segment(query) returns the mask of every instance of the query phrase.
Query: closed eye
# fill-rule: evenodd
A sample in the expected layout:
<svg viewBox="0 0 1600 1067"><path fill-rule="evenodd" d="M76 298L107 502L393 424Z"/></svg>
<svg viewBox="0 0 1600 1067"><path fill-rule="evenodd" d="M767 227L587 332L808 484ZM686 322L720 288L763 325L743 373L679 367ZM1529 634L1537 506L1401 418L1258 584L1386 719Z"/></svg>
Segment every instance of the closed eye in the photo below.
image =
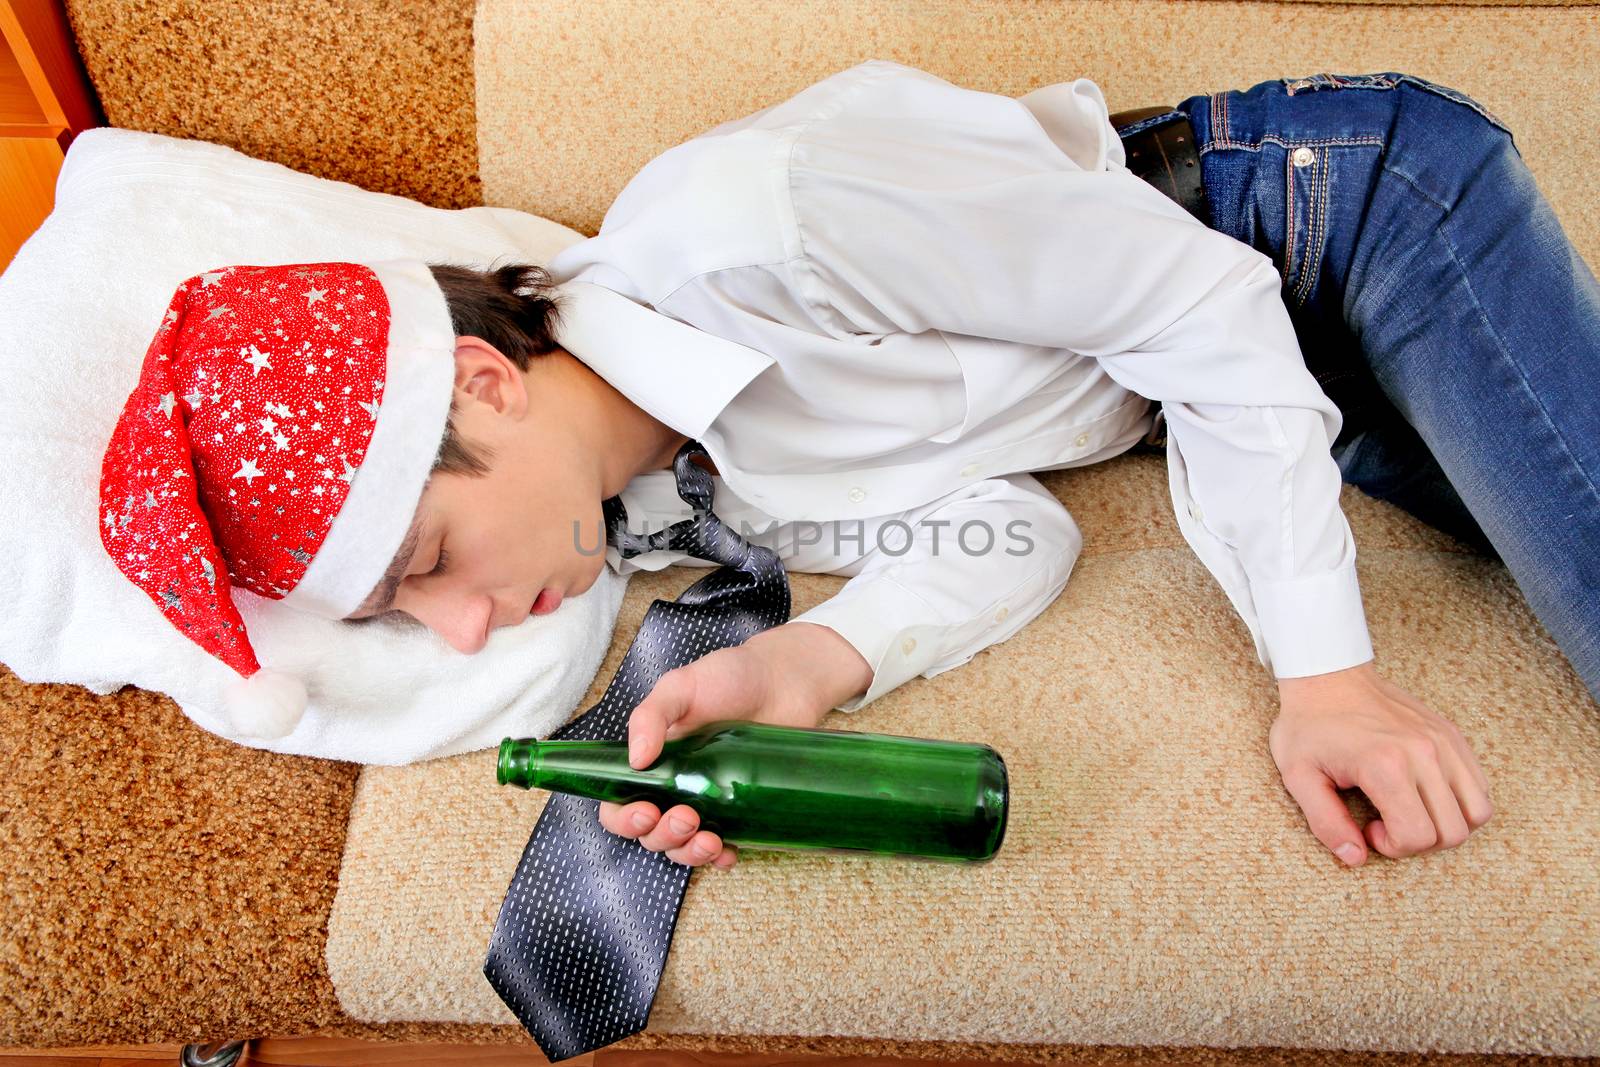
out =
<svg viewBox="0 0 1600 1067"><path fill-rule="evenodd" d="M375 619L403 616L405 613L391 608L385 612L340 620L348 623L357 624L369 623ZM441 546L435 567L426 576L437 576L445 573L449 559L448 555Z"/></svg>

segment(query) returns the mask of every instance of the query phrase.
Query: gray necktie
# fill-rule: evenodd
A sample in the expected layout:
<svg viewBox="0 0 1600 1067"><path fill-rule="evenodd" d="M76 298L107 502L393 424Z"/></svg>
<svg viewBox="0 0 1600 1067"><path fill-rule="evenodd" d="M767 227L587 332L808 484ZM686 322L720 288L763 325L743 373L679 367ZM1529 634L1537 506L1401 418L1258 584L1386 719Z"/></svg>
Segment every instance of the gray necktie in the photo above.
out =
<svg viewBox="0 0 1600 1067"><path fill-rule="evenodd" d="M603 828L598 821L599 801L553 792L527 844L497 918L484 968L486 978L552 1062L583 1054L644 1030L692 868ZM720 565L672 601L654 600L612 681L597 704L548 737L552 740L626 740L630 713L665 672L789 620L790 591L783 565L773 550L749 544L712 514L712 476L690 459L705 452L699 442L689 441L675 454L674 468L679 494L695 510L693 516L643 538L626 529L626 510L617 496L603 502L609 538L626 557L665 546Z"/></svg>

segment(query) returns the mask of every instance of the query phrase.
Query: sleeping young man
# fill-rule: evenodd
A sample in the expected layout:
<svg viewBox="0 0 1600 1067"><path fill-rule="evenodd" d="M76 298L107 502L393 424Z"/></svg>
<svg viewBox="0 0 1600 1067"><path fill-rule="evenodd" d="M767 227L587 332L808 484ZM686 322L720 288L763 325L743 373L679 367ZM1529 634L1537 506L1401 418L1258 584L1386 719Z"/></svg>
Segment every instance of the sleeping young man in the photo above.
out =
<svg viewBox="0 0 1600 1067"><path fill-rule="evenodd" d="M1448 405L1438 371L1445 350L1455 375L1487 374L1488 342L1459 322L1452 288L1430 249L1362 264L1363 304L1348 270L1372 242L1427 239L1389 217L1324 219L1340 262L1282 273L1284 232L1252 232L1249 207L1221 200L1221 179L1285 183L1285 153L1353 114L1391 135L1386 149L1441 196L1451 172L1412 125L1451 120L1459 173L1521 167L1504 131L1451 91L1392 73L1351 99L1328 76L1185 100L1179 109L1203 135L1215 217L1209 227L1129 169L1099 89L1086 78L1045 86L1018 99L965 89L908 66L874 59L838 73L775 105L665 151L635 176L609 209L599 235L566 248L546 266L432 267L454 327L454 380L447 426L420 497L394 500L406 533L385 575L344 619L404 613L471 654L491 633L587 591L603 568L660 567L684 558L665 550L624 560L603 542L602 500L622 494L634 528L658 529L687 515L669 469L680 444L697 439L712 459L718 516L754 541L777 549L787 569L848 575L838 594L787 622L665 674L629 720L630 761L646 767L668 739L715 718L816 726L831 709L857 710L912 678L950 670L1033 620L1063 589L1084 541L1070 514L1029 472L1090 464L1164 440L1179 527L1247 624L1282 699L1269 739L1274 759L1316 838L1349 865L1364 863L1368 846L1393 859L1457 846L1492 816L1485 776L1458 728L1376 671L1355 569L1355 542L1339 505L1342 414L1307 368L1291 311L1350 305L1371 319L1341 325L1394 341L1377 355L1398 386L1447 441L1514 417L1483 402L1473 413ZM1551 629L1594 690L1596 609L1564 594L1549 553L1577 558L1578 581L1593 581L1600 509L1565 531L1520 524L1516 511L1550 486L1510 487L1449 457L1454 481L1476 490L1456 512L1484 517L1486 530L1454 528L1502 552L1523 585L1550 589ZM1473 182L1449 204L1471 224L1518 223L1540 247L1523 266L1573 344L1600 350L1600 296L1551 245L1553 218L1530 185ZM602 825L682 863L732 866L735 856L686 804L665 812L643 803L601 805ZM1536 328L1518 302L1486 285L1476 294L1494 328L1513 334ZM1424 447L1385 453L1375 428L1363 460L1420 469L1436 460ZM1358 827L1336 790L1362 788L1382 816ZM1560 420L1576 384L1539 379ZM1384 261L1438 292L1398 294ZM1288 141L1260 122L1269 96L1278 122L1298 122ZM1374 168L1367 204L1388 206L1383 167ZM1600 432L1572 436L1590 465Z"/></svg>

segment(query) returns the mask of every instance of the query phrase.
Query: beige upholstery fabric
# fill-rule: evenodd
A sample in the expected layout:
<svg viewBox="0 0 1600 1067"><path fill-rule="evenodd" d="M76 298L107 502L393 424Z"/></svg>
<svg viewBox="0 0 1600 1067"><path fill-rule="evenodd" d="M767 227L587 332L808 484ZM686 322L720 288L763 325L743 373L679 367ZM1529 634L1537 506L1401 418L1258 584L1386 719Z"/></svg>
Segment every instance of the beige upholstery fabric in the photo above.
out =
<svg viewBox="0 0 1600 1067"><path fill-rule="evenodd" d="M1502 567L1350 486L1345 491L1380 669L1462 726L1490 779L1496 819L1459 850L1347 870L1310 835L1266 748L1277 697L1228 601L1176 531L1160 457L1124 456L1095 468L1044 475L1086 530L1086 551L1061 599L1017 636L939 678L914 681L856 716L834 713L825 727L987 741L1006 754L1015 789L1009 839L993 864L966 870L880 859L746 852L732 872L700 871L690 883L649 1035L836 1035L833 1040L979 1042L1047 1057L1073 1046L1147 1045L1600 1055L1600 714ZM616 191L652 156L721 121L756 110L864 57L894 57L972 87L1015 94L1049 81L1093 76L1119 111L1286 75L1400 69L1464 90L1504 118L1583 255L1600 262L1600 210L1589 186L1600 152L1570 132L1596 126L1597 8L1073 0L1044 4L833 4L828 2L652 5L551 1L480 4L475 31L480 167L486 201L545 213L592 234ZM545 797L496 786L490 751L410 768L368 768L360 779L327 946L329 974L349 1015L378 1025L425 1019L515 1026L479 971L499 902ZM697 575L672 569L633 580L607 661L584 706L598 698L653 596L671 597ZM795 574L796 612L830 594L842 579ZM1352 789L1352 808L1363 822L1375 811Z"/></svg>
<svg viewBox="0 0 1600 1067"><path fill-rule="evenodd" d="M1265 748L1276 700L1241 623L1174 527L1159 458L1144 456L1046 477L1084 526L1087 550L1061 600L1013 640L827 727L985 740L1006 753L1017 792L1008 843L991 866L959 871L873 859L748 852L734 870L694 875L650 1029L623 1047L1185 1065L1374 1063L1341 1049L1457 1051L1598 1054L1600 717L1502 569L1388 506L1345 490L1381 669L1463 726L1491 780L1496 819L1454 852L1346 870L1309 835ZM973 88L1014 94L1062 78L1093 76L1118 110L1304 73L1405 70L1468 92L1504 118L1583 256L1600 264L1600 154L1587 134L1600 120L1600 7L1596 3L1168 0L743 0L440 0L434 3L66 0L83 57L112 124L218 141L301 169L450 207L483 201L528 209L591 234L626 179L658 152L867 57L897 58ZM285 766L198 734L167 699L136 691L93 699L72 687L6 685L6 853L6 934L0 938L0 1043L45 1046L307 1033L382 1039L529 1043L478 973L497 906L544 798L495 785L490 753L361 774L346 841L339 840L353 768ZM676 569L633 582L594 699L653 596L671 597L699 573ZM125 779L110 783L76 741L116 737ZM194 803L195 752L209 760L205 780L256 782ZM829 595L840 579L796 574L796 611ZM62 777L61 752L99 777ZM1381 1056L1383 1067L1427 1061L1404 1053Z"/></svg>
<svg viewBox="0 0 1600 1067"><path fill-rule="evenodd" d="M1348 485L1345 490L1380 668L1463 727L1490 780L1496 818L1458 850L1346 869L1311 837L1265 746L1277 699L1236 614L1182 539L1170 514L1161 457L1128 455L1094 467L1042 476L1085 528L1086 549L1065 592L1037 621L959 669L911 683L857 714L833 713L824 727L989 742L1007 758L1013 788L1008 838L992 863L971 867L780 852L746 851L732 871L699 870L690 884L649 1028L662 1033L831 1035L977 1042L1600 1054L1600 774L1600 714L1500 566ZM480 974L490 930L517 860L547 796L496 785L492 750L406 768L366 767L359 782L327 945L329 973L345 1011L358 1020L516 1023ZM685 567L633 578L608 658L584 706L599 698L652 597L672 597L698 575ZM795 574L796 612L830 594L842 578ZM1358 819L1374 813L1354 790Z"/></svg>
<svg viewBox="0 0 1600 1067"><path fill-rule="evenodd" d="M652 4L647 18L628 0L521 0L480 4L475 30L480 166L485 202L535 211L587 233L596 233L606 208L631 176L656 154L717 124L773 104L833 72L874 56L908 63L970 88L1017 95L1040 85L1084 75L1099 83L1112 110L1175 103L1187 95L1247 87L1263 80L1316 73L1403 70L1467 93L1509 124L1525 159L1585 259L1600 263L1600 199L1593 192L1598 150L1586 131L1600 126L1600 7L1519 7L1142 0L1054 0L1048 3L970 3L965 0L838 4L828 0L750 0L736 5ZM627 58L650 56L645 78Z"/></svg>

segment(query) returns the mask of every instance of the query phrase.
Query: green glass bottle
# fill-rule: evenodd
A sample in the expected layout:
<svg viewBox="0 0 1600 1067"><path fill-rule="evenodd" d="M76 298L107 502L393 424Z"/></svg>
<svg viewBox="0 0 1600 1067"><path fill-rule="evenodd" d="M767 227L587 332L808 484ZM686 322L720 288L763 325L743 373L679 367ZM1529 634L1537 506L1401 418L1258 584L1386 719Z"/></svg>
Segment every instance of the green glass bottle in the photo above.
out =
<svg viewBox="0 0 1600 1067"><path fill-rule="evenodd" d="M877 734L784 726L739 720L713 721L666 743L654 764L640 771L628 763L626 741L548 741L506 738L499 747L498 783L549 790L618 803L649 800L663 812L686 803L700 815L701 826L740 848L879 853L906 858L952 862L981 862L992 858L1004 839L1009 781L1002 757L988 745Z"/></svg>

